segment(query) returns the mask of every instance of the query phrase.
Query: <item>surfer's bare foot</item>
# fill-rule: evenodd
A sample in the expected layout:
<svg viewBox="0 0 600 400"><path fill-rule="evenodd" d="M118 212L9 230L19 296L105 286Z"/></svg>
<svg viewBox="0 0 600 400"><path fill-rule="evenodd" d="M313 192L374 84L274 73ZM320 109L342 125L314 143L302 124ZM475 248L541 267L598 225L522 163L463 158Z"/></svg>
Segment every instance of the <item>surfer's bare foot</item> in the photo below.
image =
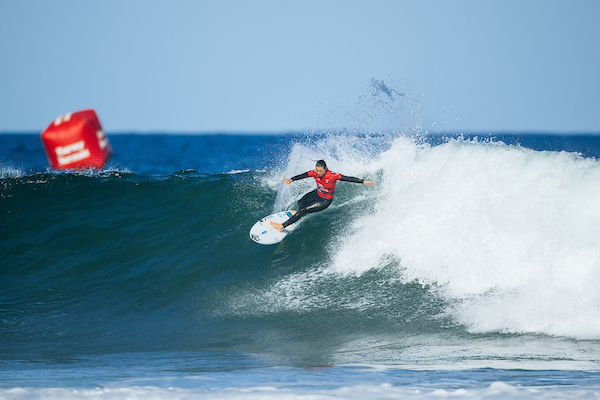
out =
<svg viewBox="0 0 600 400"><path fill-rule="evenodd" d="M272 227L276 229L280 232L282 232L284 229L283 225L281 224L276 223L272 221L269 221Z"/></svg>

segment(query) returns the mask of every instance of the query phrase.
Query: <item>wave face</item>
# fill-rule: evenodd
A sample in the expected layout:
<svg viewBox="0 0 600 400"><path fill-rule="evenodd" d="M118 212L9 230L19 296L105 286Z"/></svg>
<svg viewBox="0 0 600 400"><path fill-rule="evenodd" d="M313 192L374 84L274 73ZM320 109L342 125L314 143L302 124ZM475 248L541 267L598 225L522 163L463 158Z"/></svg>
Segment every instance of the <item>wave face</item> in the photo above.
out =
<svg viewBox="0 0 600 400"><path fill-rule="evenodd" d="M1 176L0 285L1 308L0 349L4 359L67 359L83 355L162 351L210 351L252 353L267 363L314 365L368 363L425 363L432 356L422 349L435 345L471 347L492 340L494 357L514 334L530 334L548 339L600 339L600 242L600 166L593 137L571 150L551 137L478 140L340 133L319 136L266 138L214 137L110 137L116 154L107 171L62 174L45 170L34 145L28 162L3 162ZM300 228L276 246L259 246L250 240L247 232L255 221L277 208L288 209L315 184L307 180L281 185L281 175L289 177L309 170L322 157L333 171L377 181L373 188L340 181L332 207L303 219ZM181 157L156 157L152 163L149 154L177 154ZM401 351L406 348L421 349L417 356ZM457 362L454 355L443 362ZM206 154L198 161L194 154Z"/></svg>

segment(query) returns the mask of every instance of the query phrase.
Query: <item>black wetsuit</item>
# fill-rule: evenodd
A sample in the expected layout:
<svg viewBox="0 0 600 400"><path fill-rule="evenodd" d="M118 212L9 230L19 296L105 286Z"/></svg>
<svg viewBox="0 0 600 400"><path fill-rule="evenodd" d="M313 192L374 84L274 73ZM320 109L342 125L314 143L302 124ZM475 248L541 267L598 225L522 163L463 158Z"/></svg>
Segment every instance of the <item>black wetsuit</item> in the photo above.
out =
<svg viewBox="0 0 600 400"><path fill-rule="evenodd" d="M324 177L319 178L315 171L311 171L292 177L292 181L313 177L317 181L318 188L304 195L298 202L299 209L296 214L282 224L284 228L292 224L308 213L312 213L324 210L332 203L335 185L337 180L359 183L364 183L363 179L356 178L334 173L328 170Z"/></svg>

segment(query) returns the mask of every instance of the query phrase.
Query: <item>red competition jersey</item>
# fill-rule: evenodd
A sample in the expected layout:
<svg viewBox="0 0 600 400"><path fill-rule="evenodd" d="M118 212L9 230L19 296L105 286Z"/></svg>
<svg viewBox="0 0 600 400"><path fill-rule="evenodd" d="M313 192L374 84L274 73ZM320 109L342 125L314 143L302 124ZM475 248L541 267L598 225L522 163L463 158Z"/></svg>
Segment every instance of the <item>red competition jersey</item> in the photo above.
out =
<svg viewBox="0 0 600 400"><path fill-rule="evenodd" d="M313 170L308 171L308 175L316 180L318 188L318 195L325 199L331 200L334 196L334 192L337 181L342 178L342 174L338 174L329 170L328 169L326 173L323 178L319 178L317 172Z"/></svg>

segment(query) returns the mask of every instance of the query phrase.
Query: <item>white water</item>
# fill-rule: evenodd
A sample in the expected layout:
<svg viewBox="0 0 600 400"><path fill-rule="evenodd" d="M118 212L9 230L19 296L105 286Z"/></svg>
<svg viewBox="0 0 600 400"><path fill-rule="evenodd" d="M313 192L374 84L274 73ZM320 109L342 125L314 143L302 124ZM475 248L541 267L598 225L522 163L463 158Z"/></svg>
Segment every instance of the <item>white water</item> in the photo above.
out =
<svg viewBox="0 0 600 400"><path fill-rule="evenodd" d="M303 389L269 386L200 390L174 387L162 388L148 386L142 387L125 387L86 389L45 388L41 389L23 388L0 390L0 398L15 400L43 399L47 400L92 399L110 400L115 399L167 399L176 400L203 399L286 400L368 399L435 399L446 398L491 399L554 398L586 399L597 398L594 388L585 390L577 389L561 389L557 392L556 387L546 388L520 388L501 382L494 382L484 389L430 389L397 387L387 383L381 384L365 384L331 389L323 388Z"/></svg>
<svg viewBox="0 0 600 400"><path fill-rule="evenodd" d="M351 232L342 239L331 268L340 274L358 274L387 265L390 258L399 260L403 280L434 285L451 306L447 311L473 332L530 332L584 339L600 339L600 174L600 162L564 152L541 152L504 144L454 141L438 146L418 145L411 139L401 138L395 140L392 147L363 167L367 172L376 169L383 172L383 179L378 184L378 196L375 214L358 216ZM350 162L343 167L353 174L354 166Z"/></svg>

